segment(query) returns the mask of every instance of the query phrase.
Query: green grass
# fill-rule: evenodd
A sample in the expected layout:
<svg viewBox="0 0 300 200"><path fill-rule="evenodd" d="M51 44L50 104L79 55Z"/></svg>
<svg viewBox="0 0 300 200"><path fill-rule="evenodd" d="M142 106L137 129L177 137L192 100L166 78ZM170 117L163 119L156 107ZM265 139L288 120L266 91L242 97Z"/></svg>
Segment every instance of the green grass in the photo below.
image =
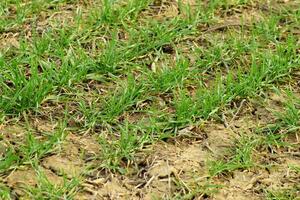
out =
<svg viewBox="0 0 300 200"><path fill-rule="evenodd" d="M69 131L79 136L95 135L102 149L94 157L96 164L91 164L91 170L103 170L110 173L127 175L136 160L135 155L144 148L162 140L166 142L176 140L177 133L183 128L222 121L223 115L236 111L231 106L245 101L258 99L273 88L295 83L294 72L298 71L300 62L297 29L300 17L299 12L288 4L266 10L261 9L263 2L248 0L225 1L217 0L208 2L198 1L196 5L188 5L178 0L177 15L172 17L163 17L165 6L159 7L161 2L152 0L143 0L115 1L109 0L93 1L57 1L53 0L41 1L4 0L0 4L0 42L6 43L0 49L0 121L4 126L11 126L17 120L28 129L20 141L3 141L4 136L0 138L5 147L5 152L0 154L0 178L8 175L12 170L35 163L40 163L45 157L58 152ZM274 113L275 121L253 131L252 135L244 135L228 153L228 157L217 161L211 161L210 176L224 175L237 170L248 169L259 166L253 159L254 152L260 149L295 147L286 140L299 129L300 114L299 109L300 101L292 91L285 91L287 99L284 103L282 112ZM30 198L43 199L73 199L80 181L68 181L61 187L53 185L43 174L41 169L36 171L39 178L38 185L27 190ZM49 133L40 133L33 128L34 119L51 120L64 121L62 126ZM239 24L234 25L226 24L227 18L254 7L259 9L257 20L241 19ZM267 196L271 199L282 199L294 196L293 192L274 193L270 191ZM9 199L10 190L2 183L0 189L0 197ZM201 187L183 196L189 200L207 188ZM6 37L12 37L18 42L18 46L11 46ZM225 27L213 29L223 22ZM60 14L65 21L61 23Z"/></svg>
<svg viewBox="0 0 300 200"><path fill-rule="evenodd" d="M4 185L1 184L0 187L1 191L0 189L0 198L3 199L10 199L10 189Z"/></svg>
<svg viewBox="0 0 300 200"><path fill-rule="evenodd" d="M215 176L224 173L233 171L239 169L248 169L256 165L253 161L253 156L255 153L255 151L261 151L264 147L268 147L269 149L285 147L297 147L286 140L289 135L296 133L299 129L299 111L296 107L299 100L290 90L284 92L288 95L288 99L284 102L285 106L283 107L285 111L280 113L276 112L274 114L276 117L276 122L268 124L266 126L256 129L254 137L243 138L238 140L236 145L233 149L233 152L230 152L231 157L224 160L212 161L211 163L210 172L212 176ZM297 166L295 169L297 170Z"/></svg>
<svg viewBox="0 0 300 200"><path fill-rule="evenodd" d="M297 109L299 102L299 98L295 96L295 94L290 90L288 90L281 93L286 95L287 96L284 102L283 101L284 105L282 113L277 111L273 113L276 117L276 119L275 123L271 123L265 127L261 128L257 130L257 134L262 135L264 139L262 141L263 144L268 146L271 147L293 147L293 145L286 141L286 138L290 135L297 133L299 129L300 118L300 113L298 109Z"/></svg>
<svg viewBox="0 0 300 200"><path fill-rule="evenodd" d="M9 170L16 168L20 165L26 164L30 164L40 160L51 153L53 153L60 145L66 136L66 133L62 124L55 132L49 133L43 133L44 135L42 139L35 136L34 133L29 130L24 134L24 140L18 141L11 141L18 144L16 146L12 144L7 148L5 154L0 156L0 173L4 173Z"/></svg>
<svg viewBox="0 0 300 200"><path fill-rule="evenodd" d="M267 200L295 200L299 199L299 190L298 188L295 188L291 189L287 189L279 191L268 191L267 194Z"/></svg>
<svg viewBox="0 0 300 200"><path fill-rule="evenodd" d="M120 87L115 91L113 93L109 98L105 100L103 107L104 108L100 111L100 115L101 121L106 121L110 122L114 120L117 116L119 116L125 111L132 106L136 105L140 98L143 93L143 85L139 85L134 79L135 78L131 76L127 78L129 80L125 83L121 82Z"/></svg>
<svg viewBox="0 0 300 200"><path fill-rule="evenodd" d="M292 91L286 91L287 97L287 99L284 104L284 112L277 112L276 114L278 118L282 125L283 126L285 126L291 129L295 129L299 128L300 124L300 112L298 108L299 108L300 103L300 99L295 96Z"/></svg>
<svg viewBox="0 0 300 200"><path fill-rule="evenodd" d="M99 137L99 141L102 147L101 160L103 160L102 167L123 173L126 172L126 166L123 165L129 161L134 159L134 153L138 150L142 148L145 143L151 143L151 139L149 134L150 133L142 129L142 130L138 127L130 125L128 122L124 122L124 125L119 127L118 129L111 132L105 137Z"/></svg>
<svg viewBox="0 0 300 200"><path fill-rule="evenodd" d="M36 171L36 175L38 183L37 186L31 187L33 186L30 186L26 187L26 194L27 198L34 199L49 199L53 200L64 199L73 199L74 196L78 190L79 181L75 178L70 180L67 180L67 178L64 178L63 183L60 185L56 185L49 181L47 177L41 169L37 169Z"/></svg>
<svg viewBox="0 0 300 200"><path fill-rule="evenodd" d="M238 141L238 142L236 146L233 150L235 152L231 152L232 156L225 160L220 160L211 162L210 172L211 176L215 176L224 173L233 172L231 171L238 170L247 169L254 166L252 155L258 143L257 139L253 138L243 138Z"/></svg>

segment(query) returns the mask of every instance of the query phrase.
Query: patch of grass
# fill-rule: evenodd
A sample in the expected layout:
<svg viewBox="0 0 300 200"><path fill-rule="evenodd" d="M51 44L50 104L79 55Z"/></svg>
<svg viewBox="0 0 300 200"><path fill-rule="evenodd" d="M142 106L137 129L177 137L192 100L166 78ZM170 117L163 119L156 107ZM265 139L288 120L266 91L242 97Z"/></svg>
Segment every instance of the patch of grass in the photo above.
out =
<svg viewBox="0 0 300 200"><path fill-rule="evenodd" d="M26 72L18 67L17 65L12 65L14 66L10 67L5 71L0 80L1 90L2 94L0 98L0 109L6 113L17 113L29 108L36 108L43 100L48 93L53 90L53 84L47 80L45 76L39 75L36 67L31 68L30 72L32 75L30 78L26 77Z"/></svg>
<svg viewBox="0 0 300 200"><path fill-rule="evenodd" d="M285 126L289 128L290 129L296 129L300 128L300 109L299 111L300 103L300 99L295 96L292 91L287 91L285 92L287 95L287 100L285 101L284 110L285 108L284 112L279 112L275 113L275 114L280 122L281 126Z"/></svg>
<svg viewBox="0 0 300 200"><path fill-rule="evenodd" d="M126 2L124 1L120 1L102 0L102 5L100 14L99 18L99 22L111 25L116 25L121 24L125 21L129 21L134 22L136 19L139 13L147 7L153 0L130 0Z"/></svg>
<svg viewBox="0 0 300 200"><path fill-rule="evenodd" d="M12 56L6 53L1 58L1 62L4 67L1 73L0 82L3 94L0 99L0 107L3 112L10 114L17 114L28 109L37 108L50 93L54 93L62 87L70 87L74 83L84 80L87 74L93 72L107 75L120 73L130 69L130 67L136 65L136 60L150 53L171 42L176 38L180 38L187 34L191 34L195 31L194 27L188 26L187 21L178 18L164 23L159 23L155 21L151 21L143 26L137 24L136 26L123 24L124 32L129 35L128 40L118 40L118 34L119 28L113 28L112 35L105 33L109 39L104 43L102 43L103 50L99 57L99 51L92 52L88 52L79 45L89 38L79 37L82 34L78 27L63 28L59 30L49 30L40 35L34 31L31 40L24 39L20 39L20 48L17 52L11 52ZM130 7L143 7L141 1L131 1L132 5L126 4ZM97 56L88 56L97 52ZM13 56L14 53L18 53L17 57ZM92 29L95 27L88 27Z"/></svg>
<svg viewBox="0 0 300 200"><path fill-rule="evenodd" d="M0 184L0 198L6 200L12 199L11 198L10 193L10 189L4 185L2 184Z"/></svg>
<svg viewBox="0 0 300 200"><path fill-rule="evenodd" d="M135 26L124 24L123 30L128 36L128 40L119 40L117 35L118 29L114 28L111 32L112 32L110 38L104 46L104 50L97 60L96 65L92 69L92 71L97 72L119 74L122 72L126 71L138 63L139 58L145 57L155 51L159 49L164 45L169 44L173 42L175 38L178 39L182 38L185 35L193 34L195 31L195 27L189 26L188 21L176 18L175 19L162 23L155 21L150 21L145 24L138 24Z"/></svg>
<svg viewBox="0 0 300 200"><path fill-rule="evenodd" d="M80 182L75 178L71 178L73 179L69 180L65 177L63 181L64 182L59 185L53 184L55 183L50 182L46 175L44 173L42 169L38 168L36 171L36 176L38 184L34 187L29 186L25 188L26 194L27 197L31 199L37 199L35 200L46 199L57 200L62 199L71 200L78 191L78 187Z"/></svg>
<svg viewBox="0 0 300 200"><path fill-rule="evenodd" d="M197 197L211 197L218 192L218 190L223 186L215 184L214 184L209 180L205 180L204 183L197 183L199 182L194 183L194 186L186 188L188 186L180 181L176 181L176 185L182 190L184 190L179 193L175 193L172 199L177 200L191 200Z"/></svg>
<svg viewBox="0 0 300 200"><path fill-rule="evenodd" d="M299 121L299 113L295 106L297 106L296 102L299 100L289 91L287 93L289 97L285 104L285 112L277 113L277 123L273 124L269 124L263 127L256 130L256 134L260 134L256 138L244 139L240 141L232 154L233 155L229 160L223 161L213 161L210 168L210 172L212 176L217 175L221 173L233 171L239 169L245 169L251 167L255 165L252 161L252 152L256 150L259 146L267 146L271 149L275 147L290 147L294 146L285 140L288 135L289 134L293 133L299 129L298 125Z"/></svg>
<svg viewBox="0 0 300 200"><path fill-rule="evenodd" d="M55 150L55 148L54 147L62 141L64 136L60 133L52 135L45 139L45 141L41 141L36 138L35 138L33 134L29 132L27 135L25 144L19 149L22 156L23 160L29 162L33 159L37 159L38 160L42 158L51 152Z"/></svg>
<svg viewBox="0 0 300 200"><path fill-rule="evenodd" d="M280 147L290 147L294 146L285 140L288 136L289 135L295 133L299 130L300 126L299 127L300 119L300 113L298 108L299 104L299 98L296 97L291 90L288 90L283 93L287 95L287 98L284 103L284 111L282 112L273 112L276 117L276 122L273 124L269 124L266 126L262 128L258 129L256 133L263 136L262 140L262 144L265 145L269 146L270 148L275 147L279 148Z"/></svg>
<svg viewBox="0 0 300 200"><path fill-rule="evenodd" d="M289 165L289 169L292 169L290 170L297 172L295 173L300 174L300 164L299 166L295 165Z"/></svg>
<svg viewBox="0 0 300 200"><path fill-rule="evenodd" d="M51 93L55 92L57 88L72 86L73 83L83 79L87 72L88 66L91 62L85 53L80 49L72 49L71 47L74 42L71 38L72 34L63 29L59 31L50 31L41 36L33 36L32 41L23 41L21 42L19 51L17 56L4 55L0 56L0 62L2 66L0 80L1 92L2 94L0 98L0 110L7 114L18 114L25 110L38 108L43 101ZM64 48L68 46L68 51Z"/></svg>
<svg viewBox="0 0 300 200"><path fill-rule="evenodd" d="M272 149L274 147L278 147L276 148L283 147L287 147L292 145L284 140L287 136L287 134L284 128L277 124L271 124L264 127L262 128L257 131L258 134L263 135L262 139L261 137L261 145L265 145Z"/></svg>
<svg viewBox="0 0 300 200"><path fill-rule="evenodd" d="M78 111L83 118L84 119L83 122L82 126L87 129L90 130L91 130L100 125L100 110L96 103L94 102L92 102L88 104L86 102L82 101L81 101L77 104L79 104L78 109Z"/></svg>
<svg viewBox="0 0 300 200"><path fill-rule="evenodd" d="M108 99L106 99L103 108L104 109L100 111L100 119L103 121L109 122L113 122L117 116L118 116L132 106L134 106L140 99L143 94L144 89L143 85L136 82L133 76L129 76L126 83L122 82L121 81L120 87L116 89Z"/></svg>
<svg viewBox="0 0 300 200"><path fill-rule="evenodd" d="M131 125L127 122L124 122L124 125L119 125L118 129L113 131L108 134L106 138L102 136L99 137L99 142L102 148L101 156L102 164L101 166L108 169L122 173L126 173L127 162L134 159L134 153L141 148L142 148L145 143L150 143L151 139L150 135L142 129L136 126Z"/></svg>
<svg viewBox="0 0 300 200"><path fill-rule="evenodd" d="M191 73L189 69L189 63L188 61L183 59L179 59L174 67L169 66L165 66L164 65L162 69L157 69L157 72L149 72L151 73L145 75L148 79L150 90L152 89L155 93L162 93L169 92L176 88L182 88L184 85L185 80L187 80L191 75Z"/></svg>
<svg viewBox="0 0 300 200"><path fill-rule="evenodd" d="M46 8L52 7L54 9L52 10L60 9L58 8L67 2L64 0L59 2L50 0L44 1L37 1L25 2L21 0L8 1L6 0L5 1L1 1L0 6L0 33L5 32L9 32L19 28L21 32L21 25L34 21L42 11L48 11L50 10Z"/></svg>
<svg viewBox="0 0 300 200"><path fill-rule="evenodd" d="M21 158L17 155L14 149L10 148L11 149L7 149L4 155L0 157L0 173L3 173L10 169L11 167L16 166L17 166L20 161L21 163Z"/></svg>
<svg viewBox="0 0 300 200"><path fill-rule="evenodd" d="M189 123L193 121L195 121L195 117L200 113L198 113L199 111L197 106L195 103L194 99L189 96L188 91L184 90L179 90L178 94L175 94L174 103L174 107L176 111L175 116L175 120L184 124Z"/></svg>
<svg viewBox="0 0 300 200"><path fill-rule="evenodd" d="M197 92L197 98L196 103L199 109L200 109L199 116L201 118L207 119L219 111L221 107L225 105L228 101L229 96L226 93L226 89L222 82L222 78L221 77L215 81L215 85L211 88L208 89L204 87L205 88L200 88Z"/></svg>
<svg viewBox="0 0 300 200"><path fill-rule="evenodd" d="M50 153L55 151L57 146L63 141L66 135L63 124L55 132L51 133L43 133L46 135L41 139L37 137L29 130L26 133L25 141L17 143L16 148L12 145L7 149L5 153L0 159L0 173L5 173L6 171L18 166L18 165L29 164L33 162L41 159Z"/></svg>
<svg viewBox="0 0 300 200"><path fill-rule="evenodd" d="M254 138L241 138L243 139L239 140L236 147L231 150L233 151L228 159L224 160L220 160L211 162L210 165L209 171L211 176L215 176L224 173L232 172L232 171L240 169L247 169L255 165L253 162L252 158L252 154L255 149L256 145L258 144L258 140Z"/></svg>
<svg viewBox="0 0 300 200"><path fill-rule="evenodd" d="M198 111L197 113L192 113L189 117L196 119L200 118L207 119L210 117L214 117L225 106L234 100L254 96L266 88L279 82L289 76L290 72L297 67L299 60L296 55L295 50L296 50L295 39L294 37L289 37L283 44L279 43L275 45L275 49L261 52L256 45L250 45L251 60L248 72L243 69L239 69L235 72L230 70L224 78L222 73L216 76L215 80L211 84L211 86L203 86L198 88L197 94L196 98L185 96L182 104L189 102L189 106L184 106L191 108L196 107ZM208 63L213 63L212 58L207 58L209 59ZM176 102L176 107L179 108L181 107ZM207 70L206 68L202 68L203 72ZM177 102L181 102L181 100L175 100ZM192 119L187 119L185 120L189 121Z"/></svg>
<svg viewBox="0 0 300 200"><path fill-rule="evenodd" d="M299 194L299 186L294 188L288 189L283 189L279 191L267 191L266 194L266 199L269 200L298 200L300 199Z"/></svg>

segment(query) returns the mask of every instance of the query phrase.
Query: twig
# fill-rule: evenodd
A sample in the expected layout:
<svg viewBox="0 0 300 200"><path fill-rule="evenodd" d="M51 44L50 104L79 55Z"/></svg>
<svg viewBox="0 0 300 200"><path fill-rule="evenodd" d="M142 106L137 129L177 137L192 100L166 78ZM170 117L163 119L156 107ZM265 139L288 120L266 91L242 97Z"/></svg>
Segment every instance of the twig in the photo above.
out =
<svg viewBox="0 0 300 200"><path fill-rule="evenodd" d="M222 120L226 129L227 128L229 127L226 117L224 113L222 113Z"/></svg>
<svg viewBox="0 0 300 200"><path fill-rule="evenodd" d="M243 106L243 105L246 101L244 98L240 104L240 106L239 106L237 111L232 118L228 124L228 128L229 127L231 126L233 121L235 120L237 116L240 112Z"/></svg>
<svg viewBox="0 0 300 200"><path fill-rule="evenodd" d="M145 184L144 188L147 188L151 183L156 176L152 176L149 181Z"/></svg>

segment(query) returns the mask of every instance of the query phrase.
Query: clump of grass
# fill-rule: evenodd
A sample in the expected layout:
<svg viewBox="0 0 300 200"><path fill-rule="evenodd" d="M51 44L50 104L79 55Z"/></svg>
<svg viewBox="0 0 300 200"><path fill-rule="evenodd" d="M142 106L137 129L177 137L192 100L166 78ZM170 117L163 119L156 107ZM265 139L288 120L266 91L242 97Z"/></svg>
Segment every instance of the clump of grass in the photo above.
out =
<svg viewBox="0 0 300 200"><path fill-rule="evenodd" d="M0 184L0 198L6 200L7 198L7 200L11 199L10 193L10 189L4 185L2 184Z"/></svg>
<svg viewBox="0 0 300 200"><path fill-rule="evenodd" d="M199 116L199 111L197 106L194 101L194 99L190 97L188 91L184 90L179 90L178 94L175 96L174 101L174 107L176 112L175 115L175 120L184 124L189 123L196 120L194 119L198 114Z"/></svg>
<svg viewBox="0 0 300 200"><path fill-rule="evenodd" d="M101 8L102 8L100 13L99 20L102 23L113 25L121 24L125 21L129 21L134 22L136 19L139 13L149 5L152 1L150 0L130 0L125 3L126 2L119 1L103 0L101 1L102 5Z"/></svg>
<svg viewBox="0 0 300 200"><path fill-rule="evenodd" d="M297 173L298 174L300 174L300 166L296 165L289 165L289 170L290 168L292 172L293 171Z"/></svg>
<svg viewBox="0 0 300 200"><path fill-rule="evenodd" d="M32 77L28 78L26 75L26 72L18 67L19 66L14 65L14 66L8 68L4 73L0 79L1 90L2 94L0 98L0 107L3 112L8 113L17 113L29 108L36 108L44 99L46 95L53 90L53 83L49 82L45 75L39 75L37 71L37 67L32 67L30 71Z"/></svg>
<svg viewBox="0 0 300 200"><path fill-rule="evenodd" d="M19 149L24 161L29 161L32 159L38 159L38 160L42 158L46 155L53 151L55 146L56 145L63 139L61 133L52 135L48 137L45 141L40 141L35 138L33 134L29 132L27 135L25 145L24 145Z"/></svg>
<svg viewBox="0 0 300 200"><path fill-rule="evenodd" d="M277 116L278 121L280 121L281 126L285 126L290 129L298 129L300 126L300 109L299 111L300 103L300 99L295 96L292 91L286 91L287 97L287 99L284 104L284 108L285 108L284 112L278 112L274 114Z"/></svg>
<svg viewBox="0 0 300 200"><path fill-rule="evenodd" d="M255 147L259 144L257 139L253 138L242 138L237 144L237 146L233 148L232 156L225 160L220 160L211 162L210 165L209 171L211 176L215 176L223 173L227 173L238 169L246 169L251 167L255 165L253 162L252 158L252 154L255 149Z"/></svg>
<svg viewBox="0 0 300 200"><path fill-rule="evenodd" d="M300 200L299 193L300 186L296 186L295 188L286 189L282 189L278 191L266 191L266 199L269 200Z"/></svg>
<svg viewBox="0 0 300 200"><path fill-rule="evenodd" d="M64 139L66 135L63 125L59 129L52 133L46 134L43 140L38 139L30 130L26 133L26 135L24 143L17 144L15 148L12 144L6 151L4 155L0 157L0 173L3 173L19 165L25 164L29 164L37 160L41 159L50 153L56 150L56 148Z"/></svg>
<svg viewBox="0 0 300 200"><path fill-rule="evenodd" d="M183 59L179 59L174 67L168 66L163 67L162 69L158 69L157 72L152 72L148 75L146 75L149 83L150 90L152 90L156 93L162 93L169 92L176 88L180 88L184 87L184 83L191 75L191 73L189 67L189 63L188 61Z"/></svg>
<svg viewBox="0 0 300 200"><path fill-rule="evenodd" d="M286 102L285 100L284 105L284 111L282 112L274 112L276 119L275 123L268 124L266 127L261 128L257 130L257 134L261 135L263 136L262 140L262 144L265 145L269 146L270 148L275 147L292 147L293 145L286 141L285 140L287 136L294 133L298 131L300 127L299 125L300 121L300 113L298 108L299 104L299 100L292 91L288 90L289 91L284 91L287 96Z"/></svg>
<svg viewBox="0 0 300 200"><path fill-rule="evenodd" d="M196 180L193 180L196 182L189 183L189 185L186 184L188 183L183 183L183 181L179 180L175 180L175 183L177 187L181 189L181 191L177 193L174 194L172 199L179 200L191 200L200 196L201 197L213 197L214 194L218 193L218 190L223 187L222 186L217 184L215 184L210 180L212 179L207 179L209 180L204 180L204 181L200 183Z"/></svg>
<svg viewBox="0 0 300 200"><path fill-rule="evenodd" d="M261 139L261 145L265 145L271 148L276 147L282 147L291 146L291 144L287 142L284 141L287 135L285 131L286 131L284 127L282 127L278 124L270 124L265 127L259 129L256 133L264 136Z"/></svg>
<svg viewBox="0 0 300 200"><path fill-rule="evenodd" d="M0 57L0 62L2 66L0 80L1 93L0 102L0 110L8 114L18 114L26 110L38 108L48 95L56 91L57 88L64 87L70 87L73 83L83 79L87 72L88 67L91 62L83 51L79 48L75 50L71 48L66 51L65 46L71 47L74 41L71 38L71 33L63 29L59 31L50 31L41 36L33 36L32 41L21 41L20 48L17 56L4 55ZM60 62L60 66L56 65Z"/></svg>
<svg viewBox="0 0 300 200"><path fill-rule="evenodd" d="M16 166L21 162L21 158L18 156L13 148L8 148L10 149L7 149L4 155L0 157L0 173L3 173L10 169L11 167Z"/></svg>
<svg viewBox="0 0 300 200"><path fill-rule="evenodd" d="M221 75L218 75L211 87L199 87L196 98L191 97L190 103L190 107L196 106L199 110L197 118L208 119L206 118L211 117L229 103L235 99L246 98L255 95L265 88L281 80L290 74L291 70L294 70L299 60L295 59L295 52L296 47L294 44L294 38L290 38L285 45L288 46L287 50L283 50L283 45L279 44L274 52L269 51L268 53L257 52L253 52L252 62L248 73L244 74L243 70L238 70L237 73L229 72L225 78ZM257 49L251 49L254 51ZM183 101L184 104L187 101Z"/></svg>
<svg viewBox="0 0 300 200"><path fill-rule="evenodd" d="M139 58L150 54L161 48L164 45L172 43L175 38L180 38L186 35L195 33L194 27L188 26L187 21L175 18L173 20L162 23L155 21L150 21L143 25L137 24L136 26L131 24L131 25L124 24L123 31L128 34L128 40L118 40L118 29L113 28L112 33L109 40L104 45L104 50L100 56L96 60L96 65L90 68L92 71L97 72L116 74L124 73L129 70L138 63Z"/></svg>
<svg viewBox="0 0 300 200"><path fill-rule="evenodd" d="M101 157L102 163L102 167L109 169L113 171L118 171L121 173L126 173L126 163L129 161L134 159L134 155L136 151L143 147L144 143L150 143L152 139L151 138L148 132L146 132L138 127L130 125L128 122L124 122L123 126L119 125L119 128L113 132L118 134L109 133L109 135L105 138L101 136L99 138L99 142L102 147Z"/></svg>
<svg viewBox="0 0 300 200"><path fill-rule="evenodd" d="M277 120L275 124L269 124L266 126L257 130L256 133L264 137L259 137L252 139L250 138L241 140L241 141L234 150L236 151L232 153L233 157L227 161L213 161L210 169L211 175L214 176L221 173L233 171L237 169L243 169L255 166L251 159L253 150L254 152L256 148L266 145L272 149L274 147L282 147L293 146L290 143L285 141L286 135L293 133L299 129L299 113L298 109L296 109L299 99L294 96L291 92L287 90L288 98L285 104L285 112L280 113L276 113L277 116Z"/></svg>
<svg viewBox="0 0 300 200"><path fill-rule="evenodd" d="M49 181L49 180L40 167L37 167L36 172L37 184L38 185L33 187L29 186L25 187L25 196L26 196L31 199L37 199L35 200L42 199L72 199L78 191L78 187L80 183L78 179L77 178L73 178L69 180L65 177L63 181L64 182L59 185L57 185Z"/></svg>
<svg viewBox="0 0 300 200"><path fill-rule="evenodd" d="M126 83L124 84L123 85L123 81L120 86L116 91L112 92L112 95L107 99L105 101L103 108L100 112L100 118L102 121L109 122L113 122L117 116L118 116L132 106L134 106L140 99L143 94L144 89L143 85L136 82L133 76L129 76Z"/></svg>

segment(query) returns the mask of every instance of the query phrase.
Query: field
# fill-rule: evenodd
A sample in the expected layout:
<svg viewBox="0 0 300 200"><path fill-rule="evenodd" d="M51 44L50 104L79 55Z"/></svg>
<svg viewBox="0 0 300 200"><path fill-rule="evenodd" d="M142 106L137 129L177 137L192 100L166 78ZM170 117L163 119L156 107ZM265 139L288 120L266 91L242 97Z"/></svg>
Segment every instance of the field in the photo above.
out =
<svg viewBox="0 0 300 200"><path fill-rule="evenodd" d="M150 199L189 200L198 199L223 200L289 200L300 199L300 1L295 0L123 0L0 0L0 199L49 199L53 200L68 199L80 200L101 199Z"/></svg>

